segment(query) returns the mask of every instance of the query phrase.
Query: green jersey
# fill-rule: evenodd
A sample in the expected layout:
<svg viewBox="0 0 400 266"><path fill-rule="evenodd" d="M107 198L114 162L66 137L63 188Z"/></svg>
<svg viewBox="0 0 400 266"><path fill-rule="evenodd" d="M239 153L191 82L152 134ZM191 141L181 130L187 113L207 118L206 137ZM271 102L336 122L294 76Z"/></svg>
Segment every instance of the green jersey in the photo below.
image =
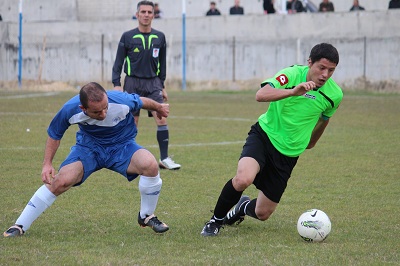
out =
<svg viewBox="0 0 400 266"><path fill-rule="evenodd" d="M329 78L323 86L308 92L301 96L294 96L270 103L267 112L261 115L258 120L261 127L269 137L271 142L278 151L287 156L294 157L299 156L307 147L310 140L313 129L321 116L325 119L329 119L336 111L343 97L343 93L341 89L333 79ZM279 72L272 78L265 80L261 85L268 84L277 89L291 89L302 82L306 82L306 77L309 70L308 66L295 65L284 69Z"/></svg>

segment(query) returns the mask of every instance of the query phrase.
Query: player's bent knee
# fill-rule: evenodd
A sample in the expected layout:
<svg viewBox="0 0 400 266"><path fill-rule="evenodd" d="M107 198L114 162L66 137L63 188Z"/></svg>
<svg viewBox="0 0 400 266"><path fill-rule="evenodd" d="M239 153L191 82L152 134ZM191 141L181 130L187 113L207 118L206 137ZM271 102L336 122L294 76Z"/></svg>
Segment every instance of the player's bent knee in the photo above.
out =
<svg viewBox="0 0 400 266"><path fill-rule="evenodd" d="M238 176L235 176L232 181L234 188L238 191L243 191L252 184L252 180L250 180L246 178Z"/></svg>
<svg viewBox="0 0 400 266"><path fill-rule="evenodd" d="M155 176L157 175L159 171L159 167L157 161L155 160L149 160L147 161L141 165L141 173L146 176Z"/></svg>
<svg viewBox="0 0 400 266"><path fill-rule="evenodd" d="M271 215L274 212L269 210L267 211L260 211L256 209L256 214L259 220L264 221L268 219Z"/></svg>
<svg viewBox="0 0 400 266"><path fill-rule="evenodd" d="M73 183L64 181L66 180L55 179L50 186L49 189L53 194L57 196L63 193L73 186L75 184Z"/></svg>

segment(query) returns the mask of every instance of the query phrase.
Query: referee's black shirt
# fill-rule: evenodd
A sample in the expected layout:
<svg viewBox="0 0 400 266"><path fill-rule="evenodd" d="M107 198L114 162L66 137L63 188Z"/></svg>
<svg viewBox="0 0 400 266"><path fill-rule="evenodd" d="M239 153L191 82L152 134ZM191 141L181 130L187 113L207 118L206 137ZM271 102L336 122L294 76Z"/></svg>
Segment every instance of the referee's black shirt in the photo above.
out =
<svg viewBox="0 0 400 266"><path fill-rule="evenodd" d="M141 33L138 28L126 32L122 35L119 43L113 68L112 69L112 82L114 86L121 86L121 72L123 64L124 66L124 73L128 76L147 79L150 78L159 77L164 87L164 82L166 78L166 45L165 34L152 28L150 33Z"/></svg>

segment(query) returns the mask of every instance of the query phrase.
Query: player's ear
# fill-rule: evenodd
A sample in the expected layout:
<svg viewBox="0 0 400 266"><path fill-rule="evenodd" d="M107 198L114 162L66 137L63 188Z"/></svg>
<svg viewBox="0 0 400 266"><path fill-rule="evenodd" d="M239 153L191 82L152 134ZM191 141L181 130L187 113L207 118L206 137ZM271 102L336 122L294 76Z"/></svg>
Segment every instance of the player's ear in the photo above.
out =
<svg viewBox="0 0 400 266"><path fill-rule="evenodd" d="M79 105L79 108L83 111L85 112L86 111L86 107L85 109L82 105Z"/></svg>
<svg viewBox="0 0 400 266"><path fill-rule="evenodd" d="M311 59L310 58L306 61L308 62L308 66L311 67L312 63Z"/></svg>

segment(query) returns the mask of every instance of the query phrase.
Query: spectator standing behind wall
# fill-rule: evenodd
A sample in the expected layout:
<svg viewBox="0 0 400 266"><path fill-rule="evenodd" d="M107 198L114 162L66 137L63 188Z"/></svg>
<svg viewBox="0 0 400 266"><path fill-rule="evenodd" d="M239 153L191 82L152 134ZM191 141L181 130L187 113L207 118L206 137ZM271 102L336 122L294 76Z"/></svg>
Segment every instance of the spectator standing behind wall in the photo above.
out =
<svg viewBox="0 0 400 266"><path fill-rule="evenodd" d="M154 18L161 18L163 17L163 13L159 7L159 4L158 3L154 3Z"/></svg>
<svg viewBox="0 0 400 266"><path fill-rule="evenodd" d="M210 8L206 14L206 16L221 15L220 11L216 8L216 3L214 2L210 2Z"/></svg>
<svg viewBox="0 0 400 266"><path fill-rule="evenodd" d="M289 14L293 14L301 12L306 12L306 10L303 5L301 1L299 0L290 0L286 2L286 4L287 10Z"/></svg>
<svg viewBox="0 0 400 266"><path fill-rule="evenodd" d="M274 6L274 0L264 0L263 3L264 14L272 14L276 12Z"/></svg>
<svg viewBox="0 0 400 266"><path fill-rule="evenodd" d="M239 0L235 0L234 2L234 6L231 7L230 10L229 14L232 15L244 15L244 8L240 6L240 2Z"/></svg>
<svg viewBox="0 0 400 266"><path fill-rule="evenodd" d="M359 5L359 1L358 0L354 0L353 3L353 5L350 9L350 11L361 11L365 10L365 8Z"/></svg>
<svg viewBox="0 0 400 266"><path fill-rule="evenodd" d="M320 4L319 8L319 12L334 12L334 7L333 3L328 0L323 0Z"/></svg>
<svg viewBox="0 0 400 266"><path fill-rule="evenodd" d="M393 9L400 8L400 0L391 0L389 3L389 9Z"/></svg>

